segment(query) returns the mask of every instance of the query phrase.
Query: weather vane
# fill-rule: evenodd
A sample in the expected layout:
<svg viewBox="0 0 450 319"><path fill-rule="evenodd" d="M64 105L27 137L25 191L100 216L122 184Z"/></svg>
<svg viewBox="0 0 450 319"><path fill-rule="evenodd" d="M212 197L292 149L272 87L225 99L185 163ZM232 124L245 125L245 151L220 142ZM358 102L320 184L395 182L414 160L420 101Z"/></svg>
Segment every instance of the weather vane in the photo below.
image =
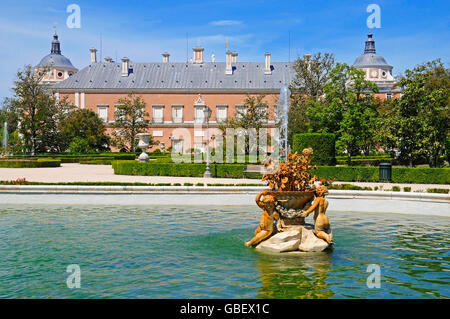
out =
<svg viewBox="0 0 450 319"><path fill-rule="evenodd" d="M54 30L56 36L57 33L57 22L54 22L54 28L53 26Z"/></svg>

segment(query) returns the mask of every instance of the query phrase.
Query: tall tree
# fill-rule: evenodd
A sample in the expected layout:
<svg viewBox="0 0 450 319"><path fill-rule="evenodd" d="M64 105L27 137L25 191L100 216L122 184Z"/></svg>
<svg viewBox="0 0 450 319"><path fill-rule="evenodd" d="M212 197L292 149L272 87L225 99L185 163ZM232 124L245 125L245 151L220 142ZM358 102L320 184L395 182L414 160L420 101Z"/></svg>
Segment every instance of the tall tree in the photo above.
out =
<svg viewBox="0 0 450 319"><path fill-rule="evenodd" d="M244 108L236 110L236 116L228 119L220 124L220 128L224 131L227 127L234 128L240 128L247 129L254 128L258 130L266 124L267 124L268 114L268 104L263 101L266 95L260 94L262 95L252 96L247 94L246 98L244 102Z"/></svg>
<svg viewBox="0 0 450 319"><path fill-rule="evenodd" d="M291 146L294 133L308 132L310 128L310 123L307 114L308 105L313 104L320 100L324 94L324 86L330 79L330 73L335 64L334 54L330 53L323 53L319 52L312 55L306 55L302 58L299 57L294 63L293 67L296 73L294 79L290 85L291 95L291 104L288 115L289 120L288 127L288 142Z"/></svg>
<svg viewBox="0 0 450 319"><path fill-rule="evenodd" d="M145 110L146 104L141 96L137 96L133 93L131 93L125 98L118 99L118 104L114 114L115 120L112 127L116 129L113 135L113 145L120 149L127 149L132 152L136 152L137 142L137 134L145 132L146 128L150 125L148 120L144 119L150 115ZM156 145L159 143L150 136L150 145Z"/></svg>
<svg viewBox="0 0 450 319"><path fill-rule="evenodd" d="M64 152L68 148L70 144L76 137L79 142L81 138L87 144L87 148L96 152L100 152L109 150L109 145L110 141L109 137L106 133L106 125L98 116L95 112L85 109L78 109L71 112L61 121L59 126L60 136L65 139Z"/></svg>
<svg viewBox="0 0 450 319"><path fill-rule="evenodd" d="M324 87L330 78L330 73L335 64L334 54L330 53L324 53L318 52L311 56L306 54L303 58L298 58L294 63L293 67L296 73L295 77L291 84L291 91L300 94L305 95L317 100L324 94Z"/></svg>
<svg viewBox="0 0 450 319"><path fill-rule="evenodd" d="M378 92L378 88L376 84L364 78L364 71L359 70L344 63L337 63L330 73L330 81L324 86L325 97L322 101L318 101L309 104L308 114L313 132L320 132L335 133L337 138L336 143L338 150L347 152L347 159L349 166L351 163L351 156L356 152L360 152L367 143L367 140L371 138L374 134L377 115L375 100L373 93Z"/></svg>
<svg viewBox="0 0 450 319"><path fill-rule="evenodd" d="M50 141L46 135L54 129L53 118L57 111L57 104L52 94L40 82L45 72L35 73L30 65L26 65L23 71L19 70L17 74L17 78L14 82L15 86L13 88L14 96L9 101L11 110L16 114L19 124L19 130L23 137L26 150L24 151L34 153L47 151L51 148Z"/></svg>
<svg viewBox="0 0 450 319"><path fill-rule="evenodd" d="M268 103L264 101L265 95L263 94L252 96L248 94L244 102L244 106L241 110L236 110L236 116L228 119L220 123L219 127L225 135L227 128L239 129L243 129L243 133L246 135L245 142L245 151L250 152L250 147L256 147L256 145L250 145L247 135L249 129L255 129L258 135L260 129L267 125L268 117ZM234 142L235 148L236 148L237 138ZM270 143L269 139L267 142Z"/></svg>
<svg viewBox="0 0 450 319"><path fill-rule="evenodd" d="M425 160L433 167L439 166L439 157L445 153L445 140L449 137L450 107L450 76L449 69L444 67L443 62L439 59L419 65L412 70L405 71L405 76L401 78L399 85L402 89L402 97L393 101L391 115L384 120L385 130L385 137L387 144L399 151L399 158L401 162L413 166Z"/></svg>

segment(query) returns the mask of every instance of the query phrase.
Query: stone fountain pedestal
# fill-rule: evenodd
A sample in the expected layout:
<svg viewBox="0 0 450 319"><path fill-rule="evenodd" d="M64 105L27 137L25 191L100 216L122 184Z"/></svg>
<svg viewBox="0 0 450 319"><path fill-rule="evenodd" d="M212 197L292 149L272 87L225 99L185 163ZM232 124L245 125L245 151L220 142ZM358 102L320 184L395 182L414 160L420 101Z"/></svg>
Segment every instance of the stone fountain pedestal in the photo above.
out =
<svg viewBox="0 0 450 319"><path fill-rule="evenodd" d="M301 211L309 208L315 195L313 191L307 191L303 192L297 191L287 191L277 192L273 191L266 194L271 195L275 198L275 210L280 216L280 220L274 228L274 235L265 240L257 245L255 249L272 252L288 252L292 251L315 252L319 252L324 250L331 246L324 240L317 237L314 233L314 226L310 224L305 224L305 218L299 216Z"/></svg>
<svg viewBox="0 0 450 319"><path fill-rule="evenodd" d="M256 246L256 249L263 251L279 253L296 251L309 252L321 252L331 246L324 240L316 237L313 231L314 229L313 225L309 224L306 224L297 226L285 231L277 233L268 239L262 242Z"/></svg>

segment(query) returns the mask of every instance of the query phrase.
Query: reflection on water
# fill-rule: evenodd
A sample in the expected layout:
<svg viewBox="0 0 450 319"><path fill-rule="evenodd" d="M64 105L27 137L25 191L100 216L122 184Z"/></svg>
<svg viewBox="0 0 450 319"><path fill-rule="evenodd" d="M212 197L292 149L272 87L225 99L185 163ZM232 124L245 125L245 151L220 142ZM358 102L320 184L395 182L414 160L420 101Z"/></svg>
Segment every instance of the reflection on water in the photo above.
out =
<svg viewBox="0 0 450 319"><path fill-rule="evenodd" d="M330 267L332 260L332 252L322 252L320 253L291 253L280 256L276 255L267 256L258 260L258 269L260 273L262 285L258 290L257 298L287 298L291 299L298 298L330 298L334 296L333 291L328 287L327 278L329 277Z"/></svg>
<svg viewBox="0 0 450 319"><path fill-rule="evenodd" d="M319 253L269 254L244 247L243 243L251 237L259 220L260 209L251 206L235 207L162 207L124 206L119 207L99 206L29 206L0 206L0 297L100 298L435 298L450 297L450 263L448 231L450 224L449 218L345 212L329 212L336 244L333 251ZM66 266L77 263L81 268L81 289L68 289L66 285ZM370 289L365 285L368 275L366 271L369 264L378 264L381 268L381 289Z"/></svg>

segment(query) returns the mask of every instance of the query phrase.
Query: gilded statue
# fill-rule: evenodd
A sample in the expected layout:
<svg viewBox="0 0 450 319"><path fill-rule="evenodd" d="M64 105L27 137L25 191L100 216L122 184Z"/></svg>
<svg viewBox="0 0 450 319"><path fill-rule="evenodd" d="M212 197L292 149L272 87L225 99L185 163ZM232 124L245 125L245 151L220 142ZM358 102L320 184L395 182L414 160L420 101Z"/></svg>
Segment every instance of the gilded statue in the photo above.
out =
<svg viewBox="0 0 450 319"><path fill-rule="evenodd" d="M273 226L274 220L279 220L279 214L275 210L275 199L272 195L268 195L269 191L265 190L258 194L256 198L256 202L259 207L263 210L258 228L256 230L253 239L245 243L245 246L254 246L271 236L273 232ZM262 200L261 199L262 196L264 196Z"/></svg>
<svg viewBox="0 0 450 319"><path fill-rule="evenodd" d="M301 217L306 218L310 213L314 211L314 234L319 238L323 239L329 243L329 244L333 243L333 237L328 217L325 214L328 207L328 202L325 198L326 195L328 195L328 188L322 185L315 190L316 197L312 205L312 206L302 212Z"/></svg>

